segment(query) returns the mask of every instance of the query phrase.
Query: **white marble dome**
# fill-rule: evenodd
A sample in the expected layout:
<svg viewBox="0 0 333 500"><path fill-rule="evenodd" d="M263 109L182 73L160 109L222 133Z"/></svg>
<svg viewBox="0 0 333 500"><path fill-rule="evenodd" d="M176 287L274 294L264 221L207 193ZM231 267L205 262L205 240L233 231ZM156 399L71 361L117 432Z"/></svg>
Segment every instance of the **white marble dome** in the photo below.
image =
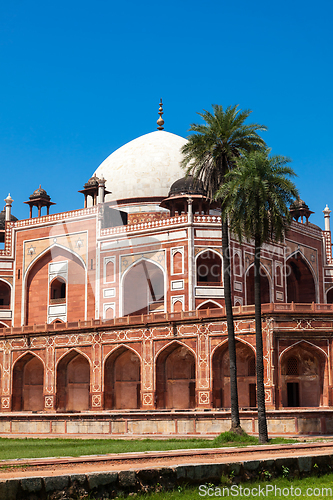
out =
<svg viewBox="0 0 333 500"><path fill-rule="evenodd" d="M180 165L182 158L180 150L187 140L177 135L164 131L154 131L131 141L118 149L105 159L95 172L98 178L106 178L106 189L112 193L106 196L106 201L134 198L167 197L171 185L178 179L184 176L184 171Z"/></svg>

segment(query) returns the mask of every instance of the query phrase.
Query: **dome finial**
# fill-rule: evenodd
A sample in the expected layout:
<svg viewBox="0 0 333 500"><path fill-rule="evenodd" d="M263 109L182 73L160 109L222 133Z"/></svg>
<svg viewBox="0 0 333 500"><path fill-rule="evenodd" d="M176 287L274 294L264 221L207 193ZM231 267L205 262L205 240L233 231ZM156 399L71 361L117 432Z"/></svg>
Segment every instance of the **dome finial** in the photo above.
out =
<svg viewBox="0 0 333 500"><path fill-rule="evenodd" d="M160 99L159 108L159 113L160 117L157 121L157 125L158 125L157 129L160 130L164 130L163 124L164 126L164 120L162 119L163 111L163 107L162 98Z"/></svg>

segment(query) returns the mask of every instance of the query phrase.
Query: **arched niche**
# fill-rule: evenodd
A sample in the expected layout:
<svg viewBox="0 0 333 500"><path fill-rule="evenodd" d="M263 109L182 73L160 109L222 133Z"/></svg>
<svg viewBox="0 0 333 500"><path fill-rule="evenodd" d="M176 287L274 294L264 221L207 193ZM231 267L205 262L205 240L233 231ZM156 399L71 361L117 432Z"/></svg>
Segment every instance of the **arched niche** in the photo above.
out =
<svg viewBox="0 0 333 500"><path fill-rule="evenodd" d="M63 411L84 411L89 409L90 377L90 365L87 359L81 354L74 350L72 350L61 359L57 366L57 409Z"/></svg>
<svg viewBox="0 0 333 500"><path fill-rule="evenodd" d="M283 407L318 407L322 405L324 380L324 375L326 363L326 356L316 347L305 342L300 342L293 347L282 354L280 363L281 369L281 394Z"/></svg>
<svg viewBox="0 0 333 500"><path fill-rule="evenodd" d="M117 349L109 355L105 363L104 380L104 394L105 400L104 404L106 409L135 409L140 408L141 372L140 359L138 355L130 349L123 346Z"/></svg>
<svg viewBox="0 0 333 500"><path fill-rule="evenodd" d="M44 377L44 369L42 361L34 355L30 353L27 353L16 362L13 368L12 408L13 411L42 411L44 408L43 383Z"/></svg>
<svg viewBox="0 0 333 500"><path fill-rule="evenodd" d="M66 288L67 310L67 321L76 321L85 318L86 290L86 277L84 265L80 259L73 253L59 246L56 246L49 250L36 261L29 270L28 274L25 281L26 285L25 300L25 324L29 325L34 324L41 324L47 322L48 318L49 278L49 264L59 262L64 260L68 261L68 280ZM38 297L38 305L36 308L36 297ZM75 302L75 307L70 306Z"/></svg>
<svg viewBox="0 0 333 500"><path fill-rule="evenodd" d="M308 264L302 257L300 253L297 254L288 259L286 266L287 272L287 302L306 303L316 302L316 289L313 276Z"/></svg>
<svg viewBox="0 0 333 500"><path fill-rule="evenodd" d="M11 288L9 284L1 280L0 281L0 309L9 309L11 304Z"/></svg>
<svg viewBox="0 0 333 500"><path fill-rule="evenodd" d="M158 408L186 409L195 407L195 358L192 352L185 346L176 342L171 344L161 352L157 358L156 365L156 402Z"/></svg>
<svg viewBox="0 0 333 500"><path fill-rule="evenodd" d="M123 311L123 316L132 315L148 314L152 312L164 312L164 275L162 269L150 261L143 259L129 269L126 273L123 280L123 302L124 306Z"/></svg>
<svg viewBox="0 0 333 500"><path fill-rule="evenodd" d="M183 256L181 252L179 251L178 251L174 253L173 258L173 274L182 274L183 272Z"/></svg>
<svg viewBox="0 0 333 500"><path fill-rule="evenodd" d="M219 254L211 250L206 250L198 255L196 259L196 280L198 286L222 286L222 260Z"/></svg>
<svg viewBox="0 0 333 500"><path fill-rule="evenodd" d="M239 405L241 408L256 407L256 385L255 362L255 354L251 347L239 341L236 341L237 379ZM214 353L212 361L213 379L213 407L218 408L231 408L230 389L230 360L227 342L217 348Z"/></svg>
<svg viewBox="0 0 333 500"><path fill-rule="evenodd" d="M262 304L270 303L270 282L266 272L262 266L260 269L261 299ZM246 275L246 299L247 305L255 304L254 283L254 266L251 266Z"/></svg>

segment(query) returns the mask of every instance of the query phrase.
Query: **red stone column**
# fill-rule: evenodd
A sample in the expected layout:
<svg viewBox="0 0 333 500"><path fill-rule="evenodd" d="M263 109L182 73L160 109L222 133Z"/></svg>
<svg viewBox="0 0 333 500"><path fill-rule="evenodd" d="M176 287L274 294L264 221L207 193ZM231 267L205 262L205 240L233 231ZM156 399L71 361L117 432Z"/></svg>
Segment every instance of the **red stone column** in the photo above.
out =
<svg viewBox="0 0 333 500"><path fill-rule="evenodd" d="M143 349L142 355L141 384L141 408L146 409L155 409L155 392L156 388L154 386L154 364L153 345L153 341L150 336L150 332L147 330L145 333L146 338L143 341L142 347Z"/></svg>
<svg viewBox="0 0 333 500"><path fill-rule="evenodd" d="M201 409L204 408L210 408L212 404L212 392L210 370L210 357L208 329L206 325L200 325L199 330L199 334L197 338L197 366L196 395L197 407Z"/></svg>
<svg viewBox="0 0 333 500"><path fill-rule="evenodd" d="M56 382L55 361L53 340L50 336L48 339L48 344L46 348L46 361L44 379L44 410L50 412L54 412L56 409L56 394L55 392Z"/></svg>
<svg viewBox="0 0 333 500"><path fill-rule="evenodd" d="M1 411L8 412L6 411L11 411L11 401L12 397L11 390L11 372L12 374L11 365L11 346L9 341L5 341L4 346L2 366L2 386L1 407Z"/></svg>

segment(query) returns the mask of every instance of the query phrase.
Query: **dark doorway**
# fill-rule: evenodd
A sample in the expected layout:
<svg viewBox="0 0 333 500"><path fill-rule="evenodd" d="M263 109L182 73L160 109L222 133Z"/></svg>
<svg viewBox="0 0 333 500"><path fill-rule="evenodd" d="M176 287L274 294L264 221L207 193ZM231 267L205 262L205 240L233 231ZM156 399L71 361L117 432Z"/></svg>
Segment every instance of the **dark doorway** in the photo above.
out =
<svg viewBox="0 0 333 500"><path fill-rule="evenodd" d="M299 407L299 383L295 382L297 383L291 382L293 383L287 383L287 393L288 407Z"/></svg>

